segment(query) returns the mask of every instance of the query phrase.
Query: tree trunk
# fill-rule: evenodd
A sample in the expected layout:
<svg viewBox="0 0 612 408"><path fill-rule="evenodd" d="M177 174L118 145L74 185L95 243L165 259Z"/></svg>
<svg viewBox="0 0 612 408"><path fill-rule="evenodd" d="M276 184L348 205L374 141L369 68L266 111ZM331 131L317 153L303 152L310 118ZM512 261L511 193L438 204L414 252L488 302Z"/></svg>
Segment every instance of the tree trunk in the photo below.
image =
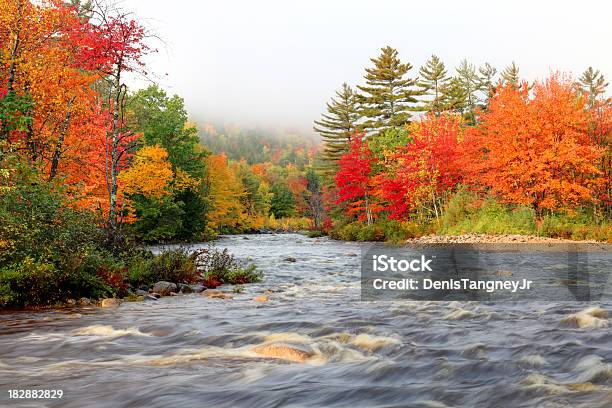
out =
<svg viewBox="0 0 612 408"><path fill-rule="evenodd" d="M52 156L50 172L49 176L48 181L52 181L56 176L62 152L63 145L65 137L67 133L71 119L72 113L71 109L75 98L74 96L68 103L68 110L64 121L62 124L56 145Z"/></svg>
<svg viewBox="0 0 612 408"><path fill-rule="evenodd" d="M120 124L120 105L122 101L121 68L121 60L117 65L118 67L115 78L115 94L113 110L113 118L111 134L110 168L109 171L110 178L109 195L109 226L113 234L117 226L117 213L116 208L117 204L118 182L119 148Z"/></svg>

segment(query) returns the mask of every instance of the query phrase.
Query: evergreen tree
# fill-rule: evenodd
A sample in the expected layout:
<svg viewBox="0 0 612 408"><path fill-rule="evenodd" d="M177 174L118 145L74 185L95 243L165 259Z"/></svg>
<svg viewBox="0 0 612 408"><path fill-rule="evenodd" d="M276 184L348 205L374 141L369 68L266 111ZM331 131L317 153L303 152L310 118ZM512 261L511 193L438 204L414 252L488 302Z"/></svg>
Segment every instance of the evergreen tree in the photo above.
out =
<svg viewBox="0 0 612 408"><path fill-rule="evenodd" d="M503 70L501 74L501 81L503 85L511 84L516 89L519 85L520 78L519 69L514 60L510 65Z"/></svg>
<svg viewBox="0 0 612 408"><path fill-rule="evenodd" d="M608 85L603 74L601 74L599 70L595 70L591 67L588 67L583 73L578 82L581 88L584 92L588 94L589 100L589 104L591 107L594 106L596 101L599 96L604 94L605 90Z"/></svg>
<svg viewBox="0 0 612 408"><path fill-rule="evenodd" d="M273 184L271 188L271 192L272 194L270 212L277 218L289 217L295 215L295 199L291 191L288 187L286 183L280 181Z"/></svg>
<svg viewBox="0 0 612 408"><path fill-rule="evenodd" d="M423 90L416 87L417 82L415 78L404 77L412 69L412 65L408 63L404 64L399 59L397 50L388 46L383 48L380 57L370 59L375 66L371 68L366 68L366 86L357 86L363 94L359 94L357 100L361 104L360 113L367 119L360 127L376 136L391 127L400 127L410 122L411 116L410 112L417 109L410 105L418 102L416 97L423 94Z"/></svg>
<svg viewBox="0 0 612 408"><path fill-rule="evenodd" d="M495 81L495 76L498 70L492 66L488 63L486 63L478 69L480 75L479 84L479 89L483 92L485 96L482 101L482 106L485 107L487 106L489 98L491 98L494 94L496 86Z"/></svg>
<svg viewBox="0 0 612 408"><path fill-rule="evenodd" d="M463 89L465 96L465 103L464 116L467 121L473 124L475 123L475 112L478 100L477 93L480 88L480 79L476 73L476 67L465 59L464 58L456 69L457 75L457 80Z"/></svg>
<svg viewBox="0 0 612 408"><path fill-rule="evenodd" d="M423 106L425 110L432 111L438 114L443 108L443 101L441 89L448 79L444 63L436 55L432 55L423 67L421 67L419 71L420 75L420 80L419 84L427 95L431 96L431 100L425 102Z"/></svg>
<svg viewBox="0 0 612 408"><path fill-rule="evenodd" d="M357 104L354 92L350 86L343 82L341 89L336 91L336 98L332 97L331 100L327 105L327 113L322 114L322 119L315 122L314 130L320 134L324 143L324 150L321 156L324 161L331 162L332 166L337 162L342 155L347 152L351 136L356 130L357 122L359 118L357 111Z"/></svg>
<svg viewBox="0 0 612 408"><path fill-rule="evenodd" d="M467 102L467 94L463 85L459 79L455 77L453 77L441 88L443 109L449 111L460 114L465 113Z"/></svg>

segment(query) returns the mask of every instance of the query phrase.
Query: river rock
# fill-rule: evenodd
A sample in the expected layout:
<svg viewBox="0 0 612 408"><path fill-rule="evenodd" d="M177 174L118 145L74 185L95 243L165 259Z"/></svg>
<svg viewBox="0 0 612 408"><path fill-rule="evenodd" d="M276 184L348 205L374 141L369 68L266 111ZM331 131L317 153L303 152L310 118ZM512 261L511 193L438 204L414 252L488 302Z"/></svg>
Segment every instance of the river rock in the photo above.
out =
<svg viewBox="0 0 612 408"><path fill-rule="evenodd" d="M200 284L195 284L197 285L191 285L189 286L192 292L195 293L200 293L206 290L206 287Z"/></svg>
<svg viewBox="0 0 612 408"><path fill-rule="evenodd" d="M150 294L146 294L148 295L145 295L143 300L146 301L157 301L158 299L158 298Z"/></svg>
<svg viewBox="0 0 612 408"><path fill-rule="evenodd" d="M216 290L209 290L202 292L202 295L205 296L209 298L220 299L232 299L232 296L220 291Z"/></svg>
<svg viewBox="0 0 612 408"><path fill-rule="evenodd" d="M284 259L285 262L289 262L293 263L297 262L296 258L292 257L288 257Z"/></svg>
<svg viewBox="0 0 612 408"><path fill-rule="evenodd" d="M159 293L160 295L165 296L170 295L171 292L177 292L177 285L173 283L165 281L160 281L155 284L153 288L153 292Z"/></svg>
<svg viewBox="0 0 612 408"><path fill-rule="evenodd" d="M266 296L258 296L252 299L255 301L258 302L268 302L269 300L270 299Z"/></svg>
<svg viewBox="0 0 612 408"><path fill-rule="evenodd" d="M295 362L304 362L314 355L312 352L306 351L296 347L280 343L275 343L271 344L266 344L254 347L252 351L262 356L272 358L280 359Z"/></svg>
<svg viewBox="0 0 612 408"><path fill-rule="evenodd" d="M146 285L141 285L137 288L140 290L147 292L149 291L149 287Z"/></svg>
<svg viewBox="0 0 612 408"><path fill-rule="evenodd" d="M162 296L158 293L153 292L149 293L149 295L155 297L157 299L161 298Z"/></svg>
<svg viewBox="0 0 612 408"><path fill-rule="evenodd" d="M188 293L192 293L193 291L193 290L190 285L184 284L179 284L178 286L180 293L186 294Z"/></svg>
<svg viewBox="0 0 612 408"><path fill-rule="evenodd" d="M119 306L120 302L118 299L112 298L106 298L108 299L103 299L100 304L101 307L104 308L116 308Z"/></svg>
<svg viewBox="0 0 612 408"><path fill-rule="evenodd" d="M79 299L78 304L81 306L87 306L91 305L91 301L90 299L86 297L83 297Z"/></svg>
<svg viewBox="0 0 612 408"><path fill-rule="evenodd" d="M136 295L139 296L144 296L148 295L148 291L143 290L141 289L137 289L135 292Z"/></svg>
<svg viewBox="0 0 612 408"><path fill-rule="evenodd" d="M67 299L66 301L66 305L71 306L75 306L77 303L78 302L74 299Z"/></svg>

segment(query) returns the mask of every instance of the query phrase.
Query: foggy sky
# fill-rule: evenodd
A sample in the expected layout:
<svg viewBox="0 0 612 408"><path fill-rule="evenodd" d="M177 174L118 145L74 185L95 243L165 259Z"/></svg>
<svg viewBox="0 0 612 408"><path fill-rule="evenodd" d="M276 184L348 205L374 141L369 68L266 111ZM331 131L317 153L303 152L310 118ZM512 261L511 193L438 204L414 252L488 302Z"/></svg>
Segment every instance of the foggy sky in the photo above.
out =
<svg viewBox="0 0 612 408"><path fill-rule="evenodd" d="M233 0L125 0L123 7L132 10L166 42L154 44L161 50L146 61L162 87L185 98L190 115L199 120L225 121L247 126L290 127L310 132L313 120L318 118L330 96L345 81L352 85L361 84L364 68L383 46L388 45L398 49L401 59L414 65L413 76L433 52L443 59L450 73L463 57L478 65L488 61L500 71L513 60L519 65L523 77L529 80L545 77L552 69L579 75L589 64L601 70L608 80L612 79L612 57L610 53L612 26L609 20L612 8L607 1L441 1L279 0L237 1Z"/></svg>

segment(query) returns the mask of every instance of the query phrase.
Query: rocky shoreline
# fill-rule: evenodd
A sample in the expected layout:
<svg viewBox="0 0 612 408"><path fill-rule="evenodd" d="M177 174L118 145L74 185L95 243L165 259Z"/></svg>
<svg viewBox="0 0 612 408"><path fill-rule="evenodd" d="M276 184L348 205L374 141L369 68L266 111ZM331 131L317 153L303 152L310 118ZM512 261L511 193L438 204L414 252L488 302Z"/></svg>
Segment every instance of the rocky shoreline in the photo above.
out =
<svg viewBox="0 0 612 408"><path fill-rule="evenodd" d="M511 250L519 248L528 248L537 251L553 251L560 250L564 251L605 252L612 252L612 244L604 242L590 240L580 241L565 239L536 236L513 234L501 234L497 235L487 234L474 234L453 235L430 235L409 239L405 241L405 245L418 247L429 246L464 246L472 248L479 248L489 250Z"/></svg>

